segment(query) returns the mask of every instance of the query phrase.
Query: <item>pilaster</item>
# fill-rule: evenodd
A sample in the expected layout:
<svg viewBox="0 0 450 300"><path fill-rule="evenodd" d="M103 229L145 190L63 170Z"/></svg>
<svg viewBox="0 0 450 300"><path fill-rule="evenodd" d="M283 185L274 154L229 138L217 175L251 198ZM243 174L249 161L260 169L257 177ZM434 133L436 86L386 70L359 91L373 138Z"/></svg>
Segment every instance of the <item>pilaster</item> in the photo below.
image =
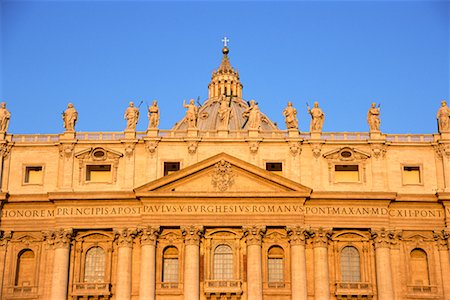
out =
<svg viewBox="0 0 450 300"><path fill-rule="evenodd" d="M10 239L11 241L12 233L9 231L2 231L0 237L0 299L4 299L2 297L2 293L4 285L4 277L6 262L7 249Z"/></svg>
<svg viewBox="0 0 450 300"><path fill-rule="evenodd" d="M388 231L384 229L378 229L376 230L372 230L372 237L374 244L375 249L376 267L377 287L379 300L389 300L394 299L394 295L393 286L390 253L390 248L392 240L394 234L392 231Z"/></svg>
<svg viewBox="0 0 450 300"><path fill-rule="evenodd" d="M263 299L262 268L262 259L261 248L262 238L266 230L265 226L253 225L255 226L244 226L243 229L244 234L247 240L247 282L248 300L258 300Z"/></svg>
<svg viewBox="0 0 450 300"><path fill-rule="evenodd" d="M447 300L450 299L450 272L449 263L450 265L449 258L449 231L443 230L439 232L434 232L434 236L439 254L439 259L441 272L442 284L443 295L443 299Z"/></svg>
<svg viewBox="0 0 450 300"><path fill-rule="evenodd" d="M305 228L301 226L288 226L286 229L288 233L289 237L290 246L291 254L291 287L292 299L307 299L307 284L306 263L305 242L307 233Z"/></svg>
<svg viewBox="0 0 450 300"><path fill-rule="evenodd" d="M328 256L328 241L331 234L331 230L322 228L315 228L308 232L311 238L313 247L314 255L314 298L318 300L328 300L330 297L329 275Z"/></svg>
<svg viewBox="0 0 450 300"><path fill-rule="evenodd" d="M156 247L157 239L159 235L160 231L160 227L153 227L149 226L141 229L140 232L141 249L140 286L139 298L143 300L154 300L156 288L155 284L156 278Z"/></svg>
<svg viewBox="0 0 450 300"><path fill-rule="evenodd" d="M118 247L117 264L117 268L116 295L116 299L127 300L131 299L131 289L132 267L132 250L134 239L137 234L137 230L133 228L124 228L122 229L116 229L115 231Z"/></svg>
<svg viewBox="0 0 450 300"><path fill-rule="evenodd" d="M60 229L49 233L50 241L53 246L54 250L53 272L52 276L52 280L51 299L54 300L67 299L68 276L69 272L69 259L70 247L73 236L73 229Z"/></svg>
<svg viewBox="0 0 450 300"><path fill-rule="evenodd" d="M185 239L185 260L184 281L183 285L184 291L184 300L198 300L200 297L200 279L199 275L200 269L200 251L199 246L201 237L203 233L203 226L190 225L181 227L182 233Z"/></svg>

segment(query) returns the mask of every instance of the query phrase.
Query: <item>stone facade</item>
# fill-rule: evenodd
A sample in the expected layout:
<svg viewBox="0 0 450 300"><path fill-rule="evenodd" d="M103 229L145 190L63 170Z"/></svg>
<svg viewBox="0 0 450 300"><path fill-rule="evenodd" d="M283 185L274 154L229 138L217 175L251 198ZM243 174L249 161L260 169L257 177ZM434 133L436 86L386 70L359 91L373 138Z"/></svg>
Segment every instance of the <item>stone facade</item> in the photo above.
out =
<svg viewBox="0 0 450 300"><path fill-rule="evenodd" d="M293 110L284 113L291 116L289 130L280 130L251 102L258 111L250 127L247 122L253 108L242 97L242 85L228 58L229 49L225 46L222 64L213 74L209 89L209 98L201 107L191 108L188 115L170 130L158 130L159 111L155 100L148 132L136 132L134 120L123 132L86 133L67 130L62 135L27 135L3 134L1 140L0 299L90 299L201 300L376 299L450 299L448 228L450 212L450 138L446 132L432 135L405 135L385 134L375 130L358 133L299 133Z"/></svg>

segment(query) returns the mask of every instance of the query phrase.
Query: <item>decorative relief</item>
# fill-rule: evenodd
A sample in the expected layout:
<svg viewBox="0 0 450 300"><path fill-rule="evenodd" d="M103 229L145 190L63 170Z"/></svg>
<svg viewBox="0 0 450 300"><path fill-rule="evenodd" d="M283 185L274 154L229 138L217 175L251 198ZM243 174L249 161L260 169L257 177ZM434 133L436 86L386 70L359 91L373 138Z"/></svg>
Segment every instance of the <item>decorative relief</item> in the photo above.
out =
<svg viewBox="0 0 450 300"><path fill-rule="evenodd" d="M64 157L68 159L69 158L73 155L74 147L75 149L75 144L73 143L69 143L71 144L60 144L59 147L59 154L61 158L65 158Z"/></svg>
<svg viewBox="0 0 450 300"><path fill-rule="evenodd" d="M441 231L434 231L433 234L435 240L439 251L448 251L449 249L448 240L449 236L449 232L447 230L443 230Z"/></svg>
<svg viewBox="0 0 450 300"><path fill-rule="evenodd" d="M128 247L128 248L132 247L134 239L137 235L137 230L133 228L123 228L121 229L116 229L115 232L115 236L118 243L118 247Z"/></svg>
<svg viewBox="0 0 450 300"><path fill-rule="evenodd" d="M323 154L323 157L327 159L341 162L356 161L362 161L368 159L370 156L370 154L362 151L355 148L345 147L341 147L328 152Z"/></svg>
<svg viewBox="0 0 450 300"><path fill-rule="evenodd" d="M301 154L301 142L297 141L290 141L289 144L289 148L291 155L295 156Z"/></svg>
<svg viewBox="0 0 450 300"><path fill-rule="evenodd" d="M286 229L288 233L289 239L291 245L305 245L305 241L307 236L307 230L305 227L299 226L287 226Z"/></svg>
<svg viewBox="0 0 450 300"><path fill-rule="evenodd" d="M11 150L13 144L11 143L5 142L1 142L0 145L0 155L5 158L10 154L10 150Z"/></svg>
<svg viewBox="0 0 450 300"><path fill-rule="evenodd" d="M392 231L385 230L383 227L383 229L377 230L372 230L371 232L373 241L374 241L375 248L390 248L390 246L394 237L395 237L395 233Z"/></svg>
<svg viewBox="0 0 450 300"><path fill-rule="evenodd" d="M2 249L6 248L7 245L10 240L11 240L12 236L12 232L10 231L1 231L0 238L0 249Z"/></svg>
<svg viewBox="0 0 450 300"><path fill-rule="evenodd" d="M313 144L312 147L312 151L314 158L318 159L320 157L321 153L322 144Z"/></svg>
<svg viewBox="0 0 450 300"><path fill-rule="evenodd" d="M386 145L382 144L372 144L371 146L371 150L374 158L378 159L380 158L384 158L386 153Z"/></svg>
<svg viewBox="0 0 450 300"><path fill-rule="evenodd" d="M213 186L219 190L219 191L223 192L230 188L231 186L234 182L234 176L235 176L233 172L231 163L228 162L224 160L220 160L219 162L215 164L211 182Z"/></svg>
<svg viewBox="0 0 450 300"><path fill-rule="evenodd" d="M314 248L319 247L327 247L328 245L329 238L330 238L332 234L332 230L328 229L326 229L319 227L321 228L316 228L310 229L308 230L308 234L312 241L313 245Z"/></svg>
<svg viewBox="0 0 450 300"><path fill-rule="evenodd" d="M43 233L44 241L47 241L47 243L57 249L58 248L69 248L74 235L73 236L73 231L71 228L67 229L62 229L62 228L54 231L50 231L46 232Z"/></svg>
<svg viewBox="0 0 450 300"><path fill-rule="evenodd" d="M150 226L143 228L140 229L141 246L142 245L156 245L156 242L160 232L160 228L159 226L155 227Z"/></svg>
<svg viewBox="0 0 450 300"><path fill-rule="evenodd" d="M197 150L199 142L200 141L197 140L193 141L187 141L187 146L189 154L195 154Z"/></svg>
<svg viewBox="0 0 450 300"><path fill-rule="evenodd" d="M157 139L153 140L149 140L145 141L145 145L147 150L152 154L154 154L158 145L160 141L160 139Z"/></svg>
<svg viewBox="0 0 450 300"><path fill-rule="evenodd" d="M125 151L124 149L125 155L129 158L131 158L133 155L135 149L136 143L125 143Z"/></svg>
<svg viewBox="0 0 450 300"><path fill-rule="evenodd" d="M256 154L258 152L259 146L259 145L261 141L250 141L249 144L249 149L252 154Z"/></svg>
<svg viewBox="0 0 450 300"><path fill-rule="evenodd" d="M266 231L266 227L264 226L255 225L251 226L243 226L243 232L247 239L247 244L248 246L253 245L261 245L262 238Z"/></svg>
<svg viewBox="0 0 450 300"><path fill-rule="evenodd" d="M434 145L435 151L438 157L442 159L443 157L450 158L450 144L440 144L435 146Z"/></svg>
<svg viewBox="0 0 450 300"><path fill-rule="evenodd" d="M185 244L188 245L199 245L200 239L202 235L204 230L203 226L189 225L191 226L183 226L181 227L182 233L185 239Z"/></svg>

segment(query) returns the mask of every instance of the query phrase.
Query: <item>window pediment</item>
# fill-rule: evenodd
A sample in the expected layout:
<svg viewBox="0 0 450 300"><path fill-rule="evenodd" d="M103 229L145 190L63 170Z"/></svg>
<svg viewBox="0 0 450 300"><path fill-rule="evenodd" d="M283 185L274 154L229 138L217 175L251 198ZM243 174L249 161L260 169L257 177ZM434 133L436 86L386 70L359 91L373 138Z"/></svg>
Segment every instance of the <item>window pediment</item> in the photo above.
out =
<svg viewBox="0 0 450 300"><path fill-rule="evenodd" d="M324 159L332 160L338 162L344 162L353 161L357 162L366 160L366 159L370 158L370 154L358 149L350 147L340 147L342 148L337 148L333 150L323 154Z"/></svg>
<svg viewBox="0 0 450 300"><path fill-rule="evenodd" d="M118 160L119 158L123 156L123 154L119 152L114 150L101 147L92 147L87 149L86 149L79 152L75 153L75 157L78 159L85 161L97 162L101 161L105 161Z"/></svg>

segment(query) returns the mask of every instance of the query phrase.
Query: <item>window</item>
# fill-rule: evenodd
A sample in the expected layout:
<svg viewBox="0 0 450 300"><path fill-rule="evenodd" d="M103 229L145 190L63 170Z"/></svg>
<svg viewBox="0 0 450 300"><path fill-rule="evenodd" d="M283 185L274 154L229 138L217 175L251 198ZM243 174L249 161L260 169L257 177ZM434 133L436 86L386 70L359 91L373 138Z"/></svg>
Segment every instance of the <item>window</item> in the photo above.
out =
<svg viewBox="0 0 450 300"><path fill-rule="evenodd" d="M279 246L274 246L269 249L268 254L268 279L269 287L279 287L281 282L284 286L284 249Z"/></svg>
<svg viewBox="0 0 450 300"><path fill-rule="evenodd" d="M84 282L95 283L100 282L104 282L105 276L105 254L104 250L100 247L92 247L87 251L85 259Z"/></svg>
<svg viewBox="0 0 450 300"><path fill-rule="evenodd" d="M279 175L282 175L282 163L280 162L267 162L266 165L266 170L269 171L273 172Z"/></svg>
<svg viewBox="0 0 450 300"><path fill-rule="evenodd" d="M357 165L335 165L335 172L334 176L335 182L359 182L359 166Z"/></svg>
<svg viewBox="0 0 450 300"><path fill-rule="evenodd" d="M421 249L417 248L412 250L410 254L411 273L412 283L419 286L429 286L429 274L427 256L426 252Z"/></svg>
<svg viewBox="0 0 450 300"><path fill-rule="evenodd" d="M178 253L178 249L177 248L173 246L169 246L164 250L163 255L163 267L162 282L165 283L178 283L179 271ZM170 287L172 286L167 286Z"/></svg>
<svg viewBox="0 0 450 300"><path fill-rule="evenodd" d="M351 246L347 246L342 249L341 254L341 266L342 282L361 282L360 267L360 258L359 251L355 247Z"/></svg>
<svg viewBox="0 0 450 300"><path fill-rule="evenodd" d="M213 264L214 276L214 280L231 280L233 277L233 255L231 247L227 245L220 245L215 248L214 254L214 260Z"/></svg>
<svg viewBox="0 0 450 300"><path fill-rule="evenodd" d="M95 182L99 183L106 182L112 182L112 178L111 165L87 165L86 168L86 181L91 182Z"/></svg>
<svg viewBox="0 0 450 300"><path fill-rule="evenodd" d="M415 184L420 184L422 183L421 178L420 166L403 166L403 183L404 185Z"/></svg>
<svg viewBox="0 0 450 300"><path fill-rule="evenodd" d="M164 176L166 176L172 173L180 170L180 162L164 162Z"/></svg>
<svg viewBox="0 0 450 300"><path fill-rule="evenodd" d="M25 169L24 183L29 184L42 184L43 178L43 167L41 166L27 166Z"/></svg>
<svg viewBox="0 0 450 300"><path fill-rule="evenodd" d="M34 285L35 259L35 256L33 251L29 249L24 249L19 253L17 261L16 271L15 286L29 286Z"/></svg>

